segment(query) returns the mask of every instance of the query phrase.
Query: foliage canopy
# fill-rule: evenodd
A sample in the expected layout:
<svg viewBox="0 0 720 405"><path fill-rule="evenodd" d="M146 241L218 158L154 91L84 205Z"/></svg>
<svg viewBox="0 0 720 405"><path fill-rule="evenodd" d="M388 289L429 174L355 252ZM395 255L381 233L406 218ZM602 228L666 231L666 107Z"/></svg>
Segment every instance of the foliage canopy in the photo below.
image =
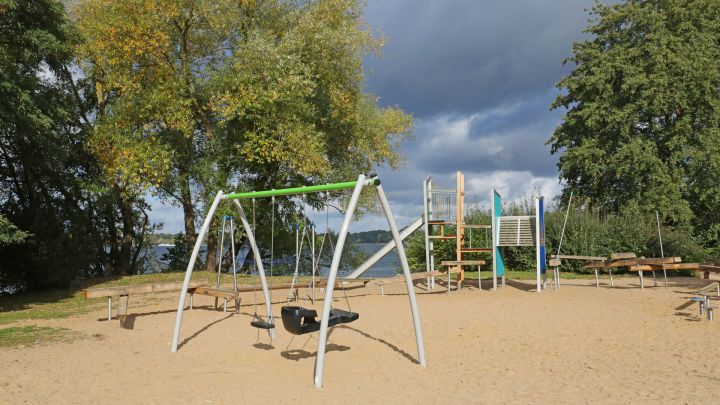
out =
<svg viewBox="0 0 720 405"><path fill-rule="evenodd" d="M609 212L631 211L648 213L659 210L667 223L682 226L692 226L707 245L717 247L720 240L720 159L720 78L720 4L713 0L631 0L609 5L597 3L592 10L593 19L587 29L590 39L574 44L572 57L567 60L576 66L557 86L564 90L551 107L568 109L564 119L549 141L554 153L560 153L560 175L566 183L565 194L573 190L593 207Z"/></svg>

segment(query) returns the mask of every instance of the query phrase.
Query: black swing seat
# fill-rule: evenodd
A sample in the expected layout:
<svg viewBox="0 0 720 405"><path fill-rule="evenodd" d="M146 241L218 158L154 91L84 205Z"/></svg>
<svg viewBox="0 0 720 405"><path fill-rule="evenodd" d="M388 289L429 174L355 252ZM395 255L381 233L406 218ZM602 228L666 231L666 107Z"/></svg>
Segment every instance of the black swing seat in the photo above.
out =
<svg viewBox="0 0 720 405"><path fill-rule="evenodd" d="M276 327L273 323L265 321L260 319L256 319L256 320L251 321L251 326L261 329L273 329Z"/></svg>
<svg viewBox="0 0 720 405"><path fill-rule="evenodd" d="M284 328L290 333L296 335L300 335L315 332L320 329L321 324L317 319L317 312L313 309L308 309L298 306L284 306L281 310L281 315ZM346 311L338 309L331 309L328 321L328 327L332 327L341 324L353 322L359 318L359 313Z"/></svg>

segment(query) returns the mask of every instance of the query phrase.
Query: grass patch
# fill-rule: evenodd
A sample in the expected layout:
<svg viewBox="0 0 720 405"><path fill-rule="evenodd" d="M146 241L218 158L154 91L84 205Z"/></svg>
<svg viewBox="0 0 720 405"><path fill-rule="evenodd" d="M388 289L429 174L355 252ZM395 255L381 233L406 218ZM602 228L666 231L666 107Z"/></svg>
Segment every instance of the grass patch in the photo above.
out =
<svg viewBox="0 0 720 405"><path fill-rule="evenodd" d="M82 280L68 290L57 290L16 295L0 295L0 325L23 320L49 319L62 318L86 313L106 307L108 301L104 298L84 299L82 289L93 287L127 286L143 284L167 282L181 282L184 278L184 272L175 272L127 276L111 278L98 278ZM205 281L211 286L215 285L217 277L216 273L202 271L195 271L192 276L192 281ZM507 279L522 280L534 280L536 276L534 271L508 271ZM238 275L238 285L259 285L259 276L246 275ZM561 274L563 279L593 279L595 274L581 274L566 272ZM269 282L273 284L286 283L292 281L292 276L273 276ZM140 304L135 298L132 304L134 308L140 307L144 304L155 302L149 295L143 295ZM231 274L222 274L221 279L221 284L226 287L232 288L233 278ZM478 271L465 271L466 278L478 279ZM492 271L482 271L479 276L483 279L491 279ZM311 278L303 275L299 281L304 282Z"/></svg>
<svg viewBox="0 0 720 405"><path fill-rule="evenodd" d="M40 327L32 325L33 326L13 327L4 328L0 329L0 347L11 347L23 345L29 345L42 344L56 342L67 342L79 339L83 336L81 333L64 328Z"/></svg>
<svg viewBox="0 0 720 405"><path fill-rule="evenodd" d="M0 295L0 325L23 320L54 319L83 314L106 307L107 303L106 298L85 299L82 292L84 288L98 287L129 286L143 284L167 282L183 282L185 272L137 275L112 278L96 278L79 281L71 289L46 291L15 295ZM217 280L217 274L203 271L195 271L192 277L192 281L206 281L210 286L214 286ZM243 275L238 275L238 285L260 285L259 276ZM233 278L232 274L222 274L221 279L221 284L232 289ZM293 276L274 276L270 282L274 284L291 282ZM143 295L143 302L152 302L149 295ZM134 300L133 307L143 306ZM301 282L310 277L300 277Z"/></svg>

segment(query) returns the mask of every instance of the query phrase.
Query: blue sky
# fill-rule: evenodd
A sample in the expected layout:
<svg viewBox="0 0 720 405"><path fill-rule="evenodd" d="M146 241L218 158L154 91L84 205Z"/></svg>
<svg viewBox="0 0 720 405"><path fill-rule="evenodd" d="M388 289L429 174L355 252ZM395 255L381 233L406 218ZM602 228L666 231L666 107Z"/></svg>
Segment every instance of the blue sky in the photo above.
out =
<svg viewBox="0 0 720 405"><path fill-rule="evenodd" d="M571 55L572 42L584 39L583 30L589 18L587 11L593 4L593 0L459 0L447 1L425 0L368 0L364 19L388 39L381 56L366 59L367 90L379 96L382 105L398 105L415 118L414 140L403 143L400 149L406 160L396 172L382 167L379 171L399 226L405 226L422 213L422 180L429 175L442 186L453 187L456 170L465 172L467 199L485 203L492 188L496 188L509 200L521 198L538 189L550 199L560 191L555 157L545 144L562 118L562 111L549 111L550 104L558 93L555 84L570 70L561 62ZM151 221L164 223L164 232L179 232L182 228L181 209L152 201ZM352 231L388 228L383 218L369 216L352 226ZM337 229L341 217L334 213L330 226ZM311 215L319 223L324 221L324 215Z"/></svg>

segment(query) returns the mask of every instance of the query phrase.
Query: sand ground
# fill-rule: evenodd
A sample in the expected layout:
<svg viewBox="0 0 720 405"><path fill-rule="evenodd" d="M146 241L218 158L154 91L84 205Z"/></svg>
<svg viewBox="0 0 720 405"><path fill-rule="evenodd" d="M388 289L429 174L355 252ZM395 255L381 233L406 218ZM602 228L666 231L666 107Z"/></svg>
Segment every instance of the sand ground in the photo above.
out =
<svg viewBox="0 0 720 405"><path fill-rule="evenodd" d="M376 286L349 291L352 309L360 313L359 321L335 328L329 338L324 389L314 389L313 378L317 334L292 337L280 325L271 347L267 334L249 326L253 309L252 293L245 296L239 314L211 310L212 297L195 297L195 310L185 312L179 352L170 352L177 294L167 294L143 307L131 296L130 307L132 329L121 329L116 320L107 322L105 310L67 319L27 322L38 325L61 326L84 333L87 338L71 342L0 350L0 403L122 403L127 404L182 403L200 404L261 403L447 403L461 401L475 403L716 403L720 390L720 319L712 323L699 317L697 305L687 305L688 291L708 283L699 279L672 278L669 290L661 287L640 290L636 279L617 279L615 287L596 288L592 280L566 280L559 291L530 292L532 282L509 282L506 288L493 292L472 287L448 295L441 285L432 294L416 287L426 345L427 369L419 366L407 296L402 283L386 284L384 297ZM274 311L279 314L286 292L274 291ZM344 307L341 293L336 293L337 307Z"/></svg>

